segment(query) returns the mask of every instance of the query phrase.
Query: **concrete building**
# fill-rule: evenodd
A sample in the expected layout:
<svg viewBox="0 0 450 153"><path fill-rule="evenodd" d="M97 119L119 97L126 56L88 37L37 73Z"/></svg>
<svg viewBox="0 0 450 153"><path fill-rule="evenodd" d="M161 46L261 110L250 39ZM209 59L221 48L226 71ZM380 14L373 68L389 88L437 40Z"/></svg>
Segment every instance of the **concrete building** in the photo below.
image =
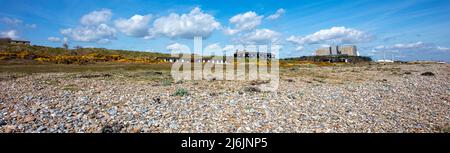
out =
<svg viewBox="0 0 450 153"><path fill-rule="evenodd" d="M316 50L316 54L314 55L318 56L322 56L331 55L331 49L327 47L328 48L320 48Z"/></svg>
<svg viewBox="0 0 450 153"><path fill-rule="evenodd" d="M264 59L270 59L276 57L271 53L252 52L242 51L238 51L234 53L234 56L223 56L218 58L208 57L196 57L195 59L193 55L191 58L167 57L157 57L156 60L158 60L162 62L168 62L172 63L177 62L186 62L207 63L222 64L226 64L233 63L236 58L245 58Z"/></svg>
<svg viewBox="0 0 450 153"><path fill-rule="evenodd" d="M234 53L234 57L239 58L259 58L270 59L276 57L271 53L254 52L241 51L237 51Z"/></svg>
<svg viewBox="0 0 450 153"><path fill-rule="evenodd" d="M330 46L329 49L330 47L331 55L339 55L340 54L340 50L339 46Z"/></svg>
<svg viewBox="0 0 450 153"><path fill-rule="evenodd" d="M15 40L8 38L0 38L0 43L15 44L30 45L30 41Z"/></svg>
<svg viewBox="0 0 450 153"><path fill-rule="evenodd" d="M339 47L339 50L341 54L345 55L354 56L358 56L357 51L357 49L355 45L350 45L352 46L345 46Z"/></svg>
<svg viewBox="0 0 450 153"><path fill-rule="evenodd" d="M385 60L387 59L383 60L377 60L377 62L382 63L394 63L394 61L390 60Z"/></svg>
<svg viewBox="0 0 450 153"><path fill-rule="evenodd" d="M352 45L348 46L332 46L328 47L320 48L316 50L316 56L321 56L338 55L343 55L354 56L358 56L357 53L357 49L355 45Z"/></svg>
<svg viewBox="0 0 450 153"><path fill-rule="evenodd" d="M195 59L193 58L187 58L169 57L157 57L156 59L162 62L168 62L172 63L176 62L189 63L195 63L193 62L200 63L206 63L223 64L227 64L231 62L224 59L220 59L208 57L200 57ZM228 57L227 59L233 59L229 57Z"/></svg>

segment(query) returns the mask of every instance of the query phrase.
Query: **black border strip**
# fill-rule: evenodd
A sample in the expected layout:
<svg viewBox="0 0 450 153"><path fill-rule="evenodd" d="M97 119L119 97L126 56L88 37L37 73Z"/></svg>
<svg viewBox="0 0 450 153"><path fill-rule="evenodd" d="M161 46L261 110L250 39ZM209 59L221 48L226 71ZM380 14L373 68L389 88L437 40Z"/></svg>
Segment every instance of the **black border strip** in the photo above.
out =
<svg viewBox="0 0 450 153"><path fill-rule="evenodd" d="M154 151L187 152L276 152L280 151L295 152L307 149L314 149L315 151L336 150L340 150L344 151L356 148L372 148L369 150L375 150L394 147L397 148L414 150L419 149L430 149L445 148L450 145L450 134L446 133L436 134L293 134L248 134L240 133L218 134L191 133L187 134L176 134L171 134L0 134L0 142L1 146L17 146L16 149L41 149L45 151L57 149L65 149L61 151L89 151L93 150L104 151ZM226 148L227 138L233 139L240 138L252 139L259 138L266 138L267 146L263 148L261 142L258 147L248 147L244 149L237 149ZM215 140L216 144L212 151L207 148L185 148L181 147L182 141L189 138L197 140ZM218 142L222 142L222 145L217 145Z"/></svg>

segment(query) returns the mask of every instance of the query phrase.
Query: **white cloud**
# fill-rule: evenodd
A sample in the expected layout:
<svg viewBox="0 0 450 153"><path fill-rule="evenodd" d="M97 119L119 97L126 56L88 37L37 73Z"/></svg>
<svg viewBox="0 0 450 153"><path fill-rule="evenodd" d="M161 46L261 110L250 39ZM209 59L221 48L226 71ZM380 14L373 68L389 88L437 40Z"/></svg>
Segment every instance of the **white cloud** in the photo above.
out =
<svg viewBox="0 0 450 153"><path fill-rule="evenodd" d="M151 15L135 15L128 19L119 19L114 22L115 23L115 27L120 31L129 36L142 37L147 36L148 34L149 23L151 19Z"/></svg>
<svg viewBox="0 0 450 153"><path fill-rule="evenodd" d="M60 31L65 37L69 37L71 39L75 41L86 42L109 43L112 39L116 39L115 38L116 29L112 28L105 24L99 24L101 25L93 26L86 26L78 27L73 29L71 28L63 29Z"/></svg>
<svg viewBox="0 0 450 153"><path fill-rule="evenodd" d="M67 44L68 42L68 38L66 37L63 38L63 43Z"/></svg>
<svg viewBox="0 0 450 153"><path fill-rule="evenodd" d="M61 39L57 37L48 37L48 40L52 42L61 42Z"/></svg>
<svg viewBox="0 0 450 153"><path fill-rule="evenodd" d="M405 43L400 43L389 46L387 46L381 45L374 48L374 49L375 52L380 51L384 51L382 50L389 51L450 51L450 48L439 46L436 45L432 43L425 43L421 41L417 41L419 42Z"/></svg>
<svg viewBox="0 0 450 153"><path fill-rule="evenodd" d="M81 25L75 28L60 29L60 32L66 39L69 38L72 40L82 42L109 43L111 40L116 39L116 29L106 24L111 18L112 14L111 10L107 9L100 9L102 10L97 10L89 13L81 17L80 21Z"/></svg>
<svg viewBox="0 0 450 153"><path fill-rule="evenodd" d="M3 37L8 38L15 39L19 38L18 33L16 30L10 30L8 31L0 32L0 36Z"/></svg>
<svg viewBox="0 0 450 153"><path fill-rule="evenodd" d="M28 28L32 28L33 29L37 28L37 25L35 24L26 24L25 26Z"/></svg>
<svg viewBox="0 0 450 153"><path fill-rule="evenodd" d="M281 34L275 31L274 31L267 29L257 29L249 33L243 35L234 40L237 42L238 42L246 44L260 44L279 43L279 37Z"/></svg>
<svg viewBox="0 0 450 153"><path fill-rule="evenodd" d="M368 42L374 39L373 38L373 37L365 32L350 28L340 27L333 27L330 29L325 29L303 37L299 36L291 36L286 40L293 43L297 45L306 45L322 43L334 44L349 43L355 43Z"/></svg>
<svg viewBox="0 0 450 153"><path fill-rule="evenodd" d="M228 45L224 47L223 50L224 51L234 51L235 48L237 48L233 45Z"/></svg>
<svg viewBox="0 0 450 153"><path fill-rule="evenodd" d="M102 10L97 10L89 13L81 17L80 22L83 25L98 25L104 23L105 23L111 19L112 14L111 10L107 9L100 9Z"/></svg>
<svg viewBox="0 0 450 153"><path fill-rule="evenodd" d="M214 43L212 44L211 44L206 47L205 48L203 51L203 55L222 55L223 53L223 49L220 45L219 43Z"/></svg>
<svg viewBox="0 0 450 153"><path fill-rule="evenodd" d="M111 39L105 38L98 40L97 43L102 44L106 44L111 43ZM114 39L115 39L115 38L114 37Z"/></svg>
<svg viewBox="0 0 450 153"><path fill-rule="evenodd" d="M301 51L305 48L302 46L298 46L296 49L296 51Z"/></svg>
<svg viewBox="0 0 450 153"><path fill-rule="evenodd" d="M286 12L283 8L281 8L277 10L275 14L269 15L271 16L269 16L265 18L269 20L273 20L277 19Z"/></svg>
<svg viewBox="0 0 450 153"><path fill-rule="evenodd" d="M23 23L23 21L18 19L12 18L4 17L0 19L1 22L9 25L18 25Z"/></svg>
<svg viewBox="0 0 450 153"><path fill-rule="evenodd" d="M388 58L393 58L396 60L421 60L450 61L449 56L450 58L450 48L440 46L433 43L428 43L420 41L415 42L401 43L389 45L380 45L373 48L368 54L372 56L377 56L381 59Z"/></svg>
<svg viewBox="0 0 450 153"><path fill-rule="evenodd" d="M206 38L210 36L213 31L219 29L221 25L215 19L211 14L203 13L200 8L197 7L191 10L189 14L180 14L172 13L168 16L164 16L159 18L154 21L153 26L149 31L150 35L145 38L153 38L157 36L165 36L171 38L184 38L191 39L197 36L205 37Z"/></svg>
<svg viewBox="0 0 450 153"><path fill-rule="evenodd" d="M210 45L209 44L206 48L205 46L205 50L212 51L222 51L222 47L217 43L215 43Z"/></svg>
<svg viewBox="0 0 450 153"><path fill-rule="evenodd" d="M234 29L232 29L228 27L229 28L224 29L224 33L227 35L233 35L241 31Z"/></svg>
<svg viewBox="0 0 450 153"><path fill-rule="evenodd" d="M148 36L144 36L143 39L148 39L146 40L151 39L155 38L155 36L151 35L146 35Z"/></svg>
<svg viewBox="0 0 450 153"><path fill-rule="evenodd" d="M378 45L380 46L377 46L373 49L384 49L386 47L383 45Z"/></svg>
<svg viewBox="0 0 450 153"><path fill-rule="evenodd" d="M37 27L37 25L35 24L24 24L24 22L22 20L14 18L12 18L4 17L0 19L0 22L5 24L10 25L15 27L20 26L25 26L27 28L31 28L33 29Z"/></svg>
<svg viewBox="0 0 450 153"><path fill-rule="evenodd" d="M427 46L426 44L420 41L419 42L404 44L396 44L390 48L394 49L412 49L423 48Z"/></svg>
<svg viewBox="0 0 450 153"><path fill-rule="evenodd" d="M229 19L229 22L234 25L234 29L229 27L223 31L228 35L233 35L240 32L245 31L249 31L254 29L259 25L261 24L261 21L263 17L258 15L254 12L252 11L250 11L242 14L238 14Z"/></svg>
<svg viewBox="0 0 450 153"><path fill-rule="evenodd" d="M176 43L169 45L166 47L166 49L171 51L174 52L190 52L190 48L187 46L182 44Z"/></svg>
<svg viewBox="0 0 450 153"><path fill-rule="evenodd" d="M446 47L437 46L436 49L442 51L450 51L450 48Z"/></svg>
<svg viewBox="0 0 450 153"><path fill-rule="evenodd" d="M328 44L321 44L320 47L323 48L330 47L330 45Z"/></svg>

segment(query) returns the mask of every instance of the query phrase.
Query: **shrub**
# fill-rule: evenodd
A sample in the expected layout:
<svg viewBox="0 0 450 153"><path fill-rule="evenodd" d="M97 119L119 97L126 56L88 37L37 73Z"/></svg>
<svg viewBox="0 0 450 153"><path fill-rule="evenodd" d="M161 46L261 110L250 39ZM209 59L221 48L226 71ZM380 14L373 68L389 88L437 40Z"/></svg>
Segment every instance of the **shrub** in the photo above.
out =
<svg viewBox="0 0 450 153"><path fill-rule="evenodd" d="M424 76L434 76L435 74L431 72L425 72L420 75Z"/></svg>
<svg viewBox="0 0 450 153"><path fill-rule="evenodd" d="M262 92L260 91L262 90L257 87L250 86L248 87L244 87L244 91L249 92Z"/></svg>
<svg viewBox="0 0 450 153"><path fill-rule="evenodd" d="M161 85L164 86L169 86L173 83L169 80L163 80Z"/></svg>
<svg viewBox="0 0 450 153"><path fill-rule="evenodd" d="M175 96L184 96L188 95L188 90L182 88L178 88L174 94L172 95Z"/></svg>

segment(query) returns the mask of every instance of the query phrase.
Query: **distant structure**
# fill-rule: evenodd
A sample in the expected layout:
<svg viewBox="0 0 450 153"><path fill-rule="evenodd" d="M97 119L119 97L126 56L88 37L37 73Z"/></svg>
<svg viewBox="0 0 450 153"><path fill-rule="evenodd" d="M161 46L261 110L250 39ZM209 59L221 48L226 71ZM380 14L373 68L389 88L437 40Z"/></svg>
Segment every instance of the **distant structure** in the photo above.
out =
<svg viewBox="0 0 450 153"><path fill-rule="evenodd" d="M377 60L377 62L382 63L394 63L394 61L392 60L382 59L384 60Z"/></svg>
<svg viewBox="0 0 450 153"><path fill-rule="evenodd" d="M355 45L352 45L348 46L332 46L328 47L320 48L316 50L316 56L322 56L339 55L357 56L358 56L357 51L357 49Z"/></svg>
<svg viewBox="0 0 450 153"><path fill-rule="evenodd" d="M69 48L68 43L66 42L64 43L63 44L63 48L66 50L70 49Z"/></svg>
<svg viewBox="0 0 450 153"><path fill-rule="evenodd" d="M30 41L14 40L10 38L0 38L0 41L3 45L3 43L10 44L15 44L26 45L30 45Z"/></svg>
<svg viewBox="0 0 450 153"><path fill-rule="evenodd" d="M276 57L271 53L254 52L241 51L237 51L234 53L234 57L237 58L257 58L270 59Z"/></svg>
<svg viewBox="0 0 450 153"><path fill-rule="evenodd" d="M68 40L66 37L64 37L63 42L63 47L66 51L67 50L69 49Z"/></svg>
<svg viewBox="0 0 450 153"><path fill-rule="evenodd" d="M198 57L196 58L193 57L189 58L169 57L157 57L156 60L158 60L162 62L171 62L169 63L178 62L183 62L190 63L188 62L195 63L193 62L200 63L205 63L224 64L228 64L233 63L234 60L238 58L245 58L264 59L271 59L275 57L272 53L253 52L243 51L237 51L232 55L234 56L220 56L223 58L213 58L209 56Z"/></svg>
<svg viewBox="0 0 450 153"><path fill-rule="evenodd" d="M190 63L195 63L193 62L200 63L206 63L223 64L229 64L230 62L223 58L221 59L214 59L210 57L204 57L196 59L192 58L187 58L169 57L157 57L156 60L158 60L162 62L169 62L171 63L175 62Z"/></svg>
<svg viewBox="0 0 450 153"><path fill-rule="evenodd" d="M318 48L315 52L314 56L305 56L298 58L291 58L291 59L307 61L322 62L340 62L351 63L366 62L371 61L373 60L369 57L361 56L360 57L357 51L357 47L354 45L349 45L345 46L333 46L321 48Z"/></svg>

